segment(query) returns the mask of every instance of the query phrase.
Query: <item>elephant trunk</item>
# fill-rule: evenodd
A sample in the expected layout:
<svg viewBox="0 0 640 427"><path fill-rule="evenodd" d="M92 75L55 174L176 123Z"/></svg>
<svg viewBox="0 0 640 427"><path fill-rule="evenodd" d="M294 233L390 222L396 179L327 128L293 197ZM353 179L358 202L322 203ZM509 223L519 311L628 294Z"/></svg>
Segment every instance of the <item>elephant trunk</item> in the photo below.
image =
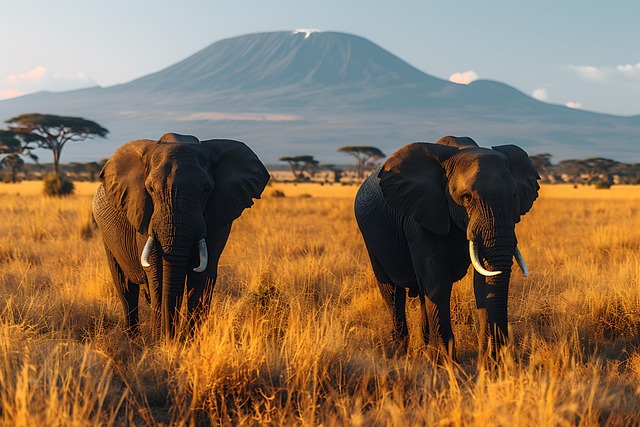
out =
<svg viewBox="0 0 640 427"><path fill-rule="evenodd" d="M185 280L187 275L189 259L188 253L178 254L174 254L163 256L162 265L163 272L162 277L162 304L161 308L162 312L162 329L167 337L173 337L175 332L175 328L178 323L178 312L180 308L185 288Z"/></svg>
<svg viewBox="0 0 640 427"><path fill-rule="evenodd" d="M483 259L488 268L494 271L500 271L500 274L489 276L485 276L485 287L486 309L488 318L489 334L491 338L492 352L496 356L501 348L508 342L508 298L510 278L512 268L515 245L515 238L498 239L498 244L488 248L484 248Z"/></svg>
<svg viewBox="0 0 640 427"><path fill-rule="evenodd" d="M500 279L494 278L487 279L486 288L486 307L488 319L489 333L492 345L491 349L494 356L498 354L500 349L508 342L508 303L509 281L509 273L502 272Z"/></svg>
<svg viewBox="0 0 640 427"><path fill-rule="evenodd" d="M187 278L191 270L200 273L206 270L208 263L208 256L206 240L206 226L203 216L190 214L172 214L163 215L166 220L163 224L152 228L157 234L157 241L162 253L162 286L161 309L162 329L168 338L175 335L175 329L178 324L178 313L181 306ZM199 257L199 263L195 265L193 261L197 249Z"/></svg>
<svg viewBox="0 0 640 427"><path fill-rule="evenodd" d="M492 353L494 357L500 353L500 349L508 342L508 298L510 278L517 242L511 206L505 206L495 203L488 203L482 207L482 215L476 216L467 229L467 235L469 242L470 257L476 271L483 276L484 292L479 290L480 298L484 299L488 323L486 333L490 339Z"/></svg>

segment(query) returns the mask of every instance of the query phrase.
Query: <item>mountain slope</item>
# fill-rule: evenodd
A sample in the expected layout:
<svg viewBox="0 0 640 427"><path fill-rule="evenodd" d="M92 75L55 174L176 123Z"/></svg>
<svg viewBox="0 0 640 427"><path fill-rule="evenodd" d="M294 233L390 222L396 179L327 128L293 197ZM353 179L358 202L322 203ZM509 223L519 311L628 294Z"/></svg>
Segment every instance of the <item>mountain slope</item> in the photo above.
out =
<svg viewBox="0 0 640 427"><path fill-rule="evenodd" d="M246 35L220 41L167 68L124 84L103 88L93 88L61 93L40 93L0 102L0 118L5 119L21 113L36 112L83 116L96 121L110 130L109 139L82 143L65 150L62 161L93 160L109 156L121 142L138 138L156 138L168 131L190 133L202 138L225 137L244 140L267 162L274 162L283 155L312 154L323 162L350 162L335 150L344 145L375 145L388 153L413 140L434 141L447 134L472 136L480 145L519 144L531 154L550 152L556 159L599 156L640 162L640 151L637 146L640 133L640 117L620 117L586 112L540 102L502 83L483 80L467 85L458 85L423 73L368 40L352 35L332 32L305 34L275 32Z"/></svg>
<svg viewBox="0 0 640 427"><path fill-rule="evenodd" d="M217 90L262 90L293 85L306 86L329 86L347 84L392 86L400 84L419 83L437 90L448 84L444 81L424 74L365 39L350 35L330 32L309 34L282 32L243 35L215 43L183 61L156 73L131 82L128 86L132 88L179 89L184 91Z"/></svg>

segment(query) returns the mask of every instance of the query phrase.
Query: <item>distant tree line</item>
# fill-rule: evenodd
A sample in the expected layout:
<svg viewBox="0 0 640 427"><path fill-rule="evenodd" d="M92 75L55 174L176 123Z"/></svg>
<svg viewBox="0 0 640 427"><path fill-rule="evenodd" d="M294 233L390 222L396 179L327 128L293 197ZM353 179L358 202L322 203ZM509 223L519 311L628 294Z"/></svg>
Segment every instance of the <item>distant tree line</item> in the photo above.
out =
<svg viewBox="0 0 640 427"><path fill-rule="evenodd" d="M53 155L52 176L59 181L64 180L65 173L77 180L83 177L94 181L106 159L99 162L73 163L61 167L60 160L62 151L68 142L79 142L96 137L105 138L109 131L98 124L83 118L31 113L17 116L6 120L8 129L0 129L0 169L10 172L10 180L16 182L20 173L24 173L28 168L36 175L42 175L42 168L37 166L39 158L31 152L37 148L51 150ZM540 175L542 183L566 183L607 186L615 184L640 184L640 164L624 163L605 158L595 157L581 160L569 159L553 164L549 152L530 156ZM281 156L280 161L287 162L296 181L310 181L321 171L329 171L333 173L335 182L339 182L345 171L335 164L322 164L311 155ZM336 151L353 156L356 160L354 174L356 179L363 179L366 173L374 169L386 155L378 148L371 146L343 146ZM37 165L27 165L22 157L27 157L35 161Z"/></svg>
<svg viewBox="0 0 640 427"><path fill-rule="evenodd" d="M322 164L311 155L300 155L296 156L286 156L279 158L279 161L288 162L295 181L309 181L315 177L318 172L323 171L331 171L334 175L334 182L340 182L342 176L345 171L335 164ZM356 158L355 175L356 179L363 179L366 171L373 170L378 164L379 160L386 156L380 149L370 146L346 146L338 149L338 152L346 153Z"/></svg>
<svg viewBox="0 0 640 427"><path fill-rule="evenodd" d="M544 153L531 156L532 161L537 169L543 183L568 183L590 185L594 184L600 186L606 187L615 184L640 184L640 163L623 163L611 159L596 157L579 160L571 159L567 160L563 160L554 165L551 161L552 155L548 153Z"/></svg>

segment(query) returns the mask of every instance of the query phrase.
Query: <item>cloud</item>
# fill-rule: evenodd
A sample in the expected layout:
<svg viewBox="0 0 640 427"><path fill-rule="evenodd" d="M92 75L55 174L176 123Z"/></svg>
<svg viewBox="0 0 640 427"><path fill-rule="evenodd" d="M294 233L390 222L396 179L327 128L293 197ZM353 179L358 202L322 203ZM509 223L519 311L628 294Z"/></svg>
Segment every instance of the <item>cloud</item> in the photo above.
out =
<svg viewBox="0 0 640 427"><path fill-rule="evenodd" d="M77 72L74 76L65 76L55 73L51 73L49 69L41 65L39 65L23 73L19 73L6 76L3 82L0 82L0 99L6 99L26 94L44 90L57 91L63 91L76 89L98 85L95 81L81 72Z"/></svg>
<svg viewBox="0 0 640 427"><path fill-rule="evenodd" d="M536 88L532 93L533 98L537 99L541 101L546 101L548 98L548 93L546 88Z"/></svg>
<svg viewBox="0 0 640 427"><path fill-rule="evenodd" d="M571 69L581 78L585 80L593 81L598 82L603 82L607 80L607 74L605 69L601 69L593 66L570 66L570 70Z"/></svg>
<svg viewBox="0 0 640 427"><path fill-rule="evenodd" d="M623 65L619 65L616 67L616 71L620 74L629 78L640 79L640 63L633 65L629 64Z"/></svg>
<svg viewBox="0 0 640 427"><path fill-rule="evenodd" d="M0 100L13 98L16 97L23 95L24 93L18 90L9 88L4 88L6 89L0 89Z"/></svg>
<svg viewBox="0 0 640 427"><path fill-rule="evenodd" d="M478 74L470 69L469 71L461 72L454 73L450 75L449 80L454 83L463 84L468 84L478 79Z"/></svg>
<svg viewBox="0 0 640 427"><path fill-rule="evenodd" d="M620 81L620 78L640 82L640 62L634 65L630 64L619 65L612 67L578 66L571 65L569 68L581 78L585 80L603 83L609 83L617 81Z"/></svg>
<svg viewBox="0 0 640 427"><path fill-rule="evenodd" d="M25 82L38 82L43 80L46 76L48 72L47 68L39 65L33 69L21 74L16 74L10 75L6 77L6 82L11 85L19 85Z"/></svg>
<svg viewBox="0 0 640 427"><path fill-rule="evenodd" d="M580 102L576 102L570 101L565 104L566 107L574 109L578 109L582 108L582 106Z"/></svg>

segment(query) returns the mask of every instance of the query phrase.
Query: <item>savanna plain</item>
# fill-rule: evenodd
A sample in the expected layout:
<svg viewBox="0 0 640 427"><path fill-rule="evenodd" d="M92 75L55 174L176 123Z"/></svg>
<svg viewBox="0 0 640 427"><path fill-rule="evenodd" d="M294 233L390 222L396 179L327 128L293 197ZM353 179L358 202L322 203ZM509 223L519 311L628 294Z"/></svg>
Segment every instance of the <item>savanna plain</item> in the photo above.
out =
<svg viewBox="0 0 640 427"><path fill-rule="evenodd" d="M478 363L476 318L471 279L466 278L453 286L453 324L457 339L459 364L438 364L430 359L419 338L419 301L409 303L410 348L406 357L387 357L391 319L379 294L354 217L352 205L357 186L270 184L260 199L236 221L219 266L219 277L210 311L197 332L169 342L151 342L148 305L142 301L142 335L131 341L122 329L123 317L107 266L100 237L91 219L91 199L97 183L77 183L76 196L61 198L42 197L40 181L0 185L0 424L5 425L332 425L534 425L639 425L640 417L640 187L613 186L610 190L544 185L531 212L517 226L518 243L529 265L529 278L514 269L510 292L509 313L512 350L498 367ZM275 189L286 197L275 197Z"/></svg>

